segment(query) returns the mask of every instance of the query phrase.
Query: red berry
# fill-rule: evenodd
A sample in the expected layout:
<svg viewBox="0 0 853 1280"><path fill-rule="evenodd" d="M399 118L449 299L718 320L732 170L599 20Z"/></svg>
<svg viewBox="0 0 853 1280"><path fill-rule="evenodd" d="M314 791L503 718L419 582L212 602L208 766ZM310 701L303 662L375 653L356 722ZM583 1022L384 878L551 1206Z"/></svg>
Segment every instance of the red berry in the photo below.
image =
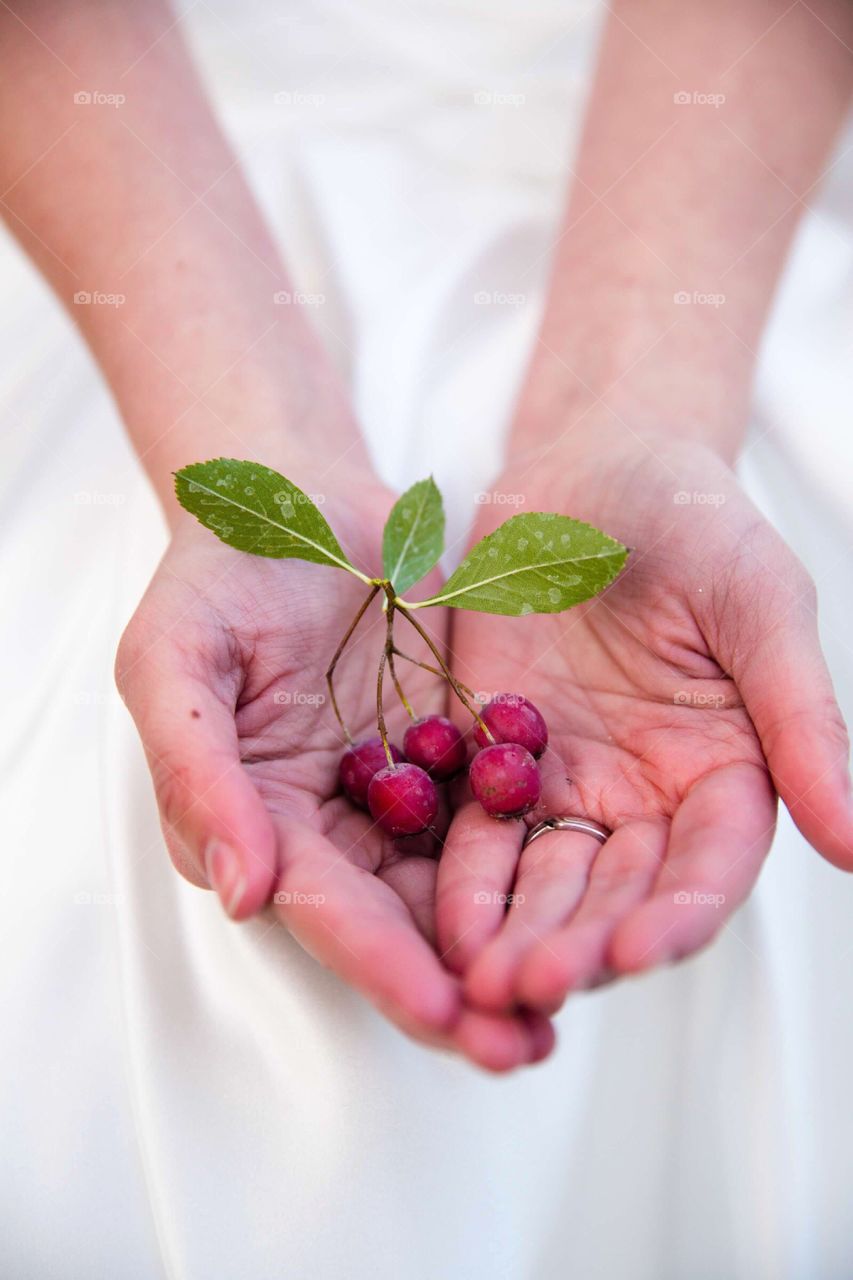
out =
<svg viewBox="0 0 853 1280"><path fill-rule="evenodd" d="M544 719L533 703L520 694L504 693L495 696L480 713L481 718L491 732L496 743L515 743L525 748L535 757L540 756L548 743L548 730ZM475 740L480 747L487 747L491 744L481 727L477 724L474 734Z"/></svg>
<svg viewBox="0 0 853 1280"><path fill-rule="evenodd" d="M388 762L380 737L376 736L355 744L344 753L339 766L339 777L342 788L350 800L359 807L368 810L368 788L371 780L377 772L387 767ZM393 759L397 762L403 761L404 757L400 749L393 744L389 744Z"/></svg>
<svg viewBox="0 0 853 1280"><path fill-rule="evenodd" d="M423 831L434 821L438 808L438 794L436 786L424 770L413 764L406 762L379 770L374 776L368 787L369 812L384 832L395 837L413 835Z"/></svg>
<svg viewBox="0 0 853 1280"><path fill-rule="evenodd" d="M474 757L469 770L469 778L473 794L488 814L497 817L513 817L525 814L538 803L541 792L541 778L534 758L525 748L514 743L499 743L485 748Z"/></svg>
<svg viewBox="0 0 853 1280"><path fill-rule="evenodd" d="M404 736L403 745L406 758L426 771L434 780L445 781L460 772L467 762L467 750L463 736L458 728L448 719L439 715L431 715L410 724Z"/></svg>

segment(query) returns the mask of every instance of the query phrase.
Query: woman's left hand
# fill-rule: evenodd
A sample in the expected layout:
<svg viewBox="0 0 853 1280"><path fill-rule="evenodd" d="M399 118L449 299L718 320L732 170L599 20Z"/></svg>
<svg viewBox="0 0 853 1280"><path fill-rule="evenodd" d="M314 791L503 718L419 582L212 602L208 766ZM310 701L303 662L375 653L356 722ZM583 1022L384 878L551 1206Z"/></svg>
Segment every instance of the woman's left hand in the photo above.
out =
<svg viewBox="0 0 853 1280"><path fill-rule="evenodd" d="M746 498L734 476L714 453L664 436L650 448L637 442L571 456L554 451L528 469L518 458L497 490L523 496L524 509L559 511L591 521L633 548L627 568L605 596L564 614L506 622L496 645L494 618L461 611L454 613L451 647L458 677L479 690L521 692L536 702L550 726L550 744L542 759L543 803L527 820L498 823L467 794L453 819L440 865L437 899L440 950L464 977L467 996L485 1009L502 1010L518 1005L553 1013L570 991L690 955L714 937L749 893L773 838L777 792L810 844L837 866L853 870L853 838L845 730L819 646L813 582L783 541ZM584 815L613 830L606 843L571 830L548 833L521 852L527 826L547 815ZM475 532L479 538L499 521L487 517Z"/></svg>

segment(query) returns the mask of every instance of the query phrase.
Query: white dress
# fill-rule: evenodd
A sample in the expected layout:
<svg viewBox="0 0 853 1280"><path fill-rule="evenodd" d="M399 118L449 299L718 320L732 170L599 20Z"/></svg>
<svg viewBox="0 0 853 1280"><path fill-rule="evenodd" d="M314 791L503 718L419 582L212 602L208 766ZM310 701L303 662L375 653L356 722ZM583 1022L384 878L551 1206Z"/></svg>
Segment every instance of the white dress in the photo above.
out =
<svg viewBox="0 0 853 1280"><path fill-rule="evenodd" d="M141 747L110 682L113 650L165 543L157 508L81 339L8 236L0 242L3 437L0 578L4 607L2 824L5 867L0 895L0 1275L23 1280L214 1280L316 1276L318 1280L596 1280L832 1280L853 1275L849 1206L853 1172L853 934L853 883L812 854L783 814L775 848L755 893L710 950L684 965L571 1001L559 1018L560 1049L546 1065L500 1080L410 1043L275 928L228 923L215 899L178 879L163 848ZM433 470L450 503L453 537L471 517L470 496L495 474L507 420L537 322L570 149L577 137L600 17L597 4L499 0L223 5L192 6L186 25L223 118L304 292L324 295L315 318L347 377L382 474L398 487ZM850 156L808 213L768 333L743 479L819 581L825 648L849 719L853 713L848 562L852 526L842 484L851 474L849 311L853 280ZM517 304L475 302L479 292L524 296Z"/></svg>

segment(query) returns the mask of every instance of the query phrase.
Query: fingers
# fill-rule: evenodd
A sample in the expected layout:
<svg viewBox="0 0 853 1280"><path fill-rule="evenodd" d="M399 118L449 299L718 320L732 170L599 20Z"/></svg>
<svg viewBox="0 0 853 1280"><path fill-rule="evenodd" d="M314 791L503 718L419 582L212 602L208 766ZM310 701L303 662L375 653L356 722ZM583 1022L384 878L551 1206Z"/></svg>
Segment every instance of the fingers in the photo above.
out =
<svg viewBox="0 0 853 1280"><path fill-rule="evenodd" d="M452 1046L482 1068L495 1073L502 1073L526 1064L531 1064L544 1060L555 1047L556 1037L553 1027L548 1018L537 1012L525 1011L515 1017L501 1016L466 1008L453 1037Z"/></svg>
<svg viewBox="0 0 853 1280"><path fill-rule="evenodd" d="M435 1047L457 1050L489 1071L504 1071L539 1060L553 1048L553 1031L542 1015L500 1017L464 1008L459 980L447 971L416 926L405 903L389 884L350 861L312 829L281 819L278 825L283 868L274 898L274 911L302 946L314 957L360 993L406 1034Z"/></svg>
<svg viewBox="0 0 853 1280"><path fill-rule="evenodd" d="M497 932L503 922L523 840L527 828L521 820L499 820L489 817L474 799L468 798L461 803L450 824L439 863L436 896L436 926L438 950L445 964L456 973L463 973L488 939Z"/></svg>
<svg viewBox="0 0 853 1280"><path fill-rule="evenodd" d="M274 886L276 863L276 836L267 810L240 761L233 706L212 687L199 653L191 658L164 636L148 648L138 643L120 648L116 666L116 680L140 733L152 775L163 827L176 867L194 883L215 888L227 913L234 919L246 919L267 902Z"/></svg>
<svg viewBox="0 0 853 1280"><path fill-rule="evenodd" d="M590 868L602 845L596 838L576 832L555 830L541 836L527 847L522 854L512 891L512 904L499 929L470 966L465 979L465 991L470 1000L482 1008L501 1011L510 1008L516 1003L516 977L524 958L533 950L552 956L550 936L579 905L587 888Z"/></svg>
<svg viewBox="0 0 853 1280"><path fill-rule="evenodd" d="M730 637L732 653L731 669L762 745L776 789L803 835L825 858L842 869L853 870L853 809L851 805L848 737L820 647L813 585L798 568L786 583L783 598L760 614L752 600L753 635Z"/></svg>
<svg viewBox="0 0 853 1280"><path fill-rule="evenodd" d="M310 954L371 1000L387 1016L405 1031L438 1033L448 1031L461 1013L461 995L452 975L444 972L429 944L415 928L408 909L393 889L367 870L352 864L317 832L291 821L278 821L282 867L274 898L276 914Z"/></svg>
<svg viewBox="0 0 853 1280"><path fill-rule="evenodd" d="M519 948L514 971L501 977L501 1008L517 1003L552 1015L570 991L592 985L613 973L634 973L687 955L709 942L751 890L773 837L776 799L764 769L741 762L718 769L698 782L679 807L668 834L665 821L632 821L618 828L585 869L585 854L576 845L574 864L570 856L568 879L576 885L586 869L589 878L567 923L542 935L539 943ZM497 937L469 973L465 991L491 1005L497 982L485 972L491 950L493 963L503 938ZM535 842L531 849L556 839L556 832Z"/></svg>
<svg viewBox="0 0 853 1280"><path fill-rule="evenodd" d="M651 896L634 909L617 925L608 947L608 962L618 972L636 972L689 955L712 939L752 888L772 840L775 823L775 797L765 771L755 764L737 763L717 769L700 780L683 800L672 821L666 860L659 872Z"/></svg>
<svg viewBox="0 0 853 1280"><path fill-rule="evenodd" d="M667 824L663 821L634 820L619 827L595 856L580 906L560 928L543 935L542 946L530 948L522 958L514 979L513 996L514 1000L549 1013L556 1012L569 992L591 986L606 974L608 945L618 925L636 906L647 898L661 870L667 842Z"/></svg>

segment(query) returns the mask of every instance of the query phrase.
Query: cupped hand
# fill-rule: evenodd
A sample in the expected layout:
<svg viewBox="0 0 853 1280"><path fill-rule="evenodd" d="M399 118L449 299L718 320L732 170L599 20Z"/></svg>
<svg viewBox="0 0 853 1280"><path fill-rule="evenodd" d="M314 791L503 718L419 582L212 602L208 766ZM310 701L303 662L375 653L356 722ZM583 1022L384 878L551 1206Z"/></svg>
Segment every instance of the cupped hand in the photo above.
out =
<svg viewBox="0 0 853 1280"><path fill-rule="evenodd" d="M542 759L543 803L526 819L497 823L464 793L447 837L438 882L438 940L473 1002L490 1011L525 1006L553 1013L569 992L691 954L722 929L754 884L773 837L777 792L814 848L839 867L853 869L847 736L818 643L814 586L798 560L745 496L733 474L715 454L697 446L650 440L571 455L558 449L540 461L517 458L497 489L533 510L554 510L589 520L633 548L625 572L601 598L563 614L507 620L496 644L494 619L458 611L452 619L451 650L457 676L477 690L522 692L537 704L550 725L550 744ZM548 833L521 850L527 827L546 814L585 815L613 831L606 843L571 831ZM500 522L482 518L476 537ZM481 510L506 512L503 502Z"/></svg>
<svg viewBox="0 0 853 1280"><path fill-rule="evenodd" d="M368 589L354 577L325 566L251 556L226 548L189 516L181 517L174 538L120 644L116 667L118 685L139 728L153 779L166 840L176 868L196 885L215 888L233 919L244 920L268 905L307 951L367 997L399 1027L426 1043L457 1050L484 1067L501 1071L545 1056L554 1042L550 1024L541 1014L498 1016L464 1008L459 981L442 963L434 947L436 859L428 841L393 842L338 792L338 767L345 741L326 698L325 669ZM354 737L376 733L376 672L385 623L375 600L339 664L335 690ZM353 563L370 574L377 570L382 526L393 499L371 479L349 478L346 495L328 494L324 509ZM441 683L415 666L402 672L409 695L426 714L442 697ZM403 731L396 707L388 716L392 739Z"/></svg>

